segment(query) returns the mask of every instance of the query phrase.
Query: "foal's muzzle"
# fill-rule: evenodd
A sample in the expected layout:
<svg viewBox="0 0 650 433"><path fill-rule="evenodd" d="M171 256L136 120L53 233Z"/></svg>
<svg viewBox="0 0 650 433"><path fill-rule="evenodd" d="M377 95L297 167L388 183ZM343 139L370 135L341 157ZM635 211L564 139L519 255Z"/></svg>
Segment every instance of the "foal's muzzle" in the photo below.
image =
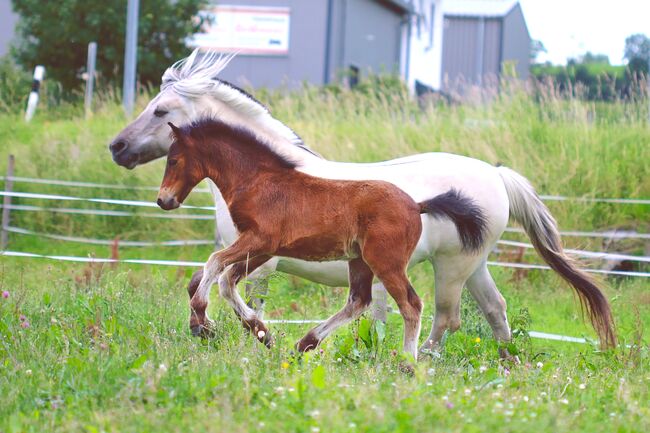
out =
<svg viewBox="0 0 650 433"><path fill-rule="evenodd" d="M157 201L158 206L164 210L170 210L178 208L180 204L176 199L174 196L165 198L159 197Z"/></svg>

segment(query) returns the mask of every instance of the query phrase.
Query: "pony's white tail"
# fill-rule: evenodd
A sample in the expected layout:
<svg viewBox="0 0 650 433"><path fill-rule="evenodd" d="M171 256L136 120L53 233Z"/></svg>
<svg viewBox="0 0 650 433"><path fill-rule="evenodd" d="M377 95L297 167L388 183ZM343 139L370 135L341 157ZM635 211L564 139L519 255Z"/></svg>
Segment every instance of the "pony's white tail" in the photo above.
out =
<svg viewBox="0 0 650 433"><path fill-rule="evenodd" d="M556 222L548 209L541 200L528 180L511 169L502 166L497 169L503 181L508 195L510 215L523 226L533 245L545 262L576 290L582 305L586 308L593 326L599 336L602 345L606 347L614 346L616 342L613 321L609 304L602 292L590 277L585 273L577 268L573 260L566 255L563 250Z"/></svg>

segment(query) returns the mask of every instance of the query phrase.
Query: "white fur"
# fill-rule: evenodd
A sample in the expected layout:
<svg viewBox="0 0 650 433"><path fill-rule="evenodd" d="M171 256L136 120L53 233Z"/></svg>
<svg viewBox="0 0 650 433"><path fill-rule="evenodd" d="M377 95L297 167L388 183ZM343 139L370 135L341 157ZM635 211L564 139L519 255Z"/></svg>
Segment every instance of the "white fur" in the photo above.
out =
<svg viewBox="0 0 650 433"><path fill-rule="evenodd" d="M455 226L448 220L422 216L423 231L409 265L430 261L436 272L436 316L425 348L435 346L446 329L455 329L460 324L459 309L460 292L466 281L470 281L471 292L486 315L498 339L507 340L510 334L505 314L505 302L490 277L486 265L486 257L505 229L511 208L526 218L545 218L539 206L532 206L534 193L523 177L474 159L445 153L430 153L415 155L381 163L361 164L335 162L322 159L307 149L296 134L272 116L264 106L215 77L233 59L210 53L199 56L195 50L191 56L168 69L163 77L162 91L123 133L136 151L149 156L163 156L171 144L164 121L152 119L154 107L161 106L169 111L168 118L181 125L207 114L235 126L248 128L268 143L271 149L295 162L300 171L315 176L334 179L373 179L389 181L402 189L418 202L455 188L471 199L482 208L488 223L488 235L479 253L464 253ZM264 264L259 273L265 274L275 269L335 287L348 285L347 262L309 262L288 258L277 257ZM210 182L216 205L216 216L219 232L226 246L232 244L238 236L224 200L216 187ZM228 284L222 284L235 308L245 315L249 314ZM197 292L207 298L206 275ZM324 326L319 336L327 334L331 326ZM209 281L216 281L216 275L211 275ZM130 128L139 134L130 134ZM140 135L147 139L138 141ZM139 163L148 161L141 158Z"/></svg>

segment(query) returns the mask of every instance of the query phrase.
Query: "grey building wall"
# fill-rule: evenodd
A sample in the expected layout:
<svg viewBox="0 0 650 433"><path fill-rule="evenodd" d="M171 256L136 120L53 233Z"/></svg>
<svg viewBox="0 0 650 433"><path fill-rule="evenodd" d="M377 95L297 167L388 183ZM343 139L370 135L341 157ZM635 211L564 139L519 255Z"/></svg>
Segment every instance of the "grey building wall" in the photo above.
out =
<svg viewBox="0 0 650 433"><path fill-rule="evenodd" d="M15 26L18 20L18 16L12 12L11 0L0 0L0 57L1 57L7 54L9 49L10 43L14 36Z"/></svg>
<svg viewBox="0 0 650 433"><path fill-rule="evenodd" d="M290 7L289 54L284 56L270 55L263 56L257 55L238 55L222 73L221 77L238 85L258 87L277 87L283 85L293 88L298 87L303 80L315 84L322 84L325 76L325 60L327 27L327 0L228 0L228 5Z"/></svg>
<svg viewBox="0 0 650 433"><path fill-rule="evenodd" d="M447 89L461 90L466 85L498 84L497 78L502 71L504 62L513 62L516 66L517 74L520 79L527 79L529 74L530 38L520 6L517 4L505 17L445 16L444 23L442 70L442 88Z"/></svg>
<svg viewBox="0 0 650 433"><path fill-rule="evenodd" d="M525 21L521 7L518 3L503 19L503 53L502 58L504 62L515 62L518 77L525 80L529 77L531 39Z"/></svg>
<svg viewBox="0 0 650 433"><path fill-rule="evenodd" d="M382 2L374 0L332 0L331 5L331 23L327 81L335 81L338 73L347 70L352 66L358 67L362 74L369 71L378 72L398 72L401 50L401 40L405 9L394 2Z"/></svg>

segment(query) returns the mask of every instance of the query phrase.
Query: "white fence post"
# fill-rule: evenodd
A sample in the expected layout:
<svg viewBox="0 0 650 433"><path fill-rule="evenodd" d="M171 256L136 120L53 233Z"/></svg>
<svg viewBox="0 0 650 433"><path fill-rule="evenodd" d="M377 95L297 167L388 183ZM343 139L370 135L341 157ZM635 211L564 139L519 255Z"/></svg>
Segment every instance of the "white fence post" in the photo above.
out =
<svg viewBox="0 0 650 433"><path fill-rule="evenodd" d="M127 9L126 39L125 44L124 76L123 83L123 103L125 112L127 117L131 117L134 108L136 76L137 50L138 17L139 11L139 0L128 0Z"/></svg>
<svg viewBox="0 0 650 433"><path fill-rule="evenodd" d="M6 250L8 242L8 231L5 229L9 226L10 220L10 214L11 196L5 195L3 198L2 227L0 241L0 250ZM12 192L13 186L13 180L15 159L13 155L9 155L8 160L7 172L5 179L5 185L4 192Z"/></svg>
<svg viewBox="0 0 650 433"><path fill-rule="evenodd" d="M35 112L38 103L39 97L39 93L42 80L44 76L45 70L44 66L40 65L35 67L34 72L32 86L29 96L25 116L25 121L29 122L32 118Z"/></svg>
<svg viewBox="0 0 650 433"><path fill-rule="evenodd" d="M92 113L92 102L94 86L94 82L96 65L97 43L95 42L90 42L88 45L87 66L86 73L86 83L84 103L85 109L85 115L87 119Z"/></svg>

